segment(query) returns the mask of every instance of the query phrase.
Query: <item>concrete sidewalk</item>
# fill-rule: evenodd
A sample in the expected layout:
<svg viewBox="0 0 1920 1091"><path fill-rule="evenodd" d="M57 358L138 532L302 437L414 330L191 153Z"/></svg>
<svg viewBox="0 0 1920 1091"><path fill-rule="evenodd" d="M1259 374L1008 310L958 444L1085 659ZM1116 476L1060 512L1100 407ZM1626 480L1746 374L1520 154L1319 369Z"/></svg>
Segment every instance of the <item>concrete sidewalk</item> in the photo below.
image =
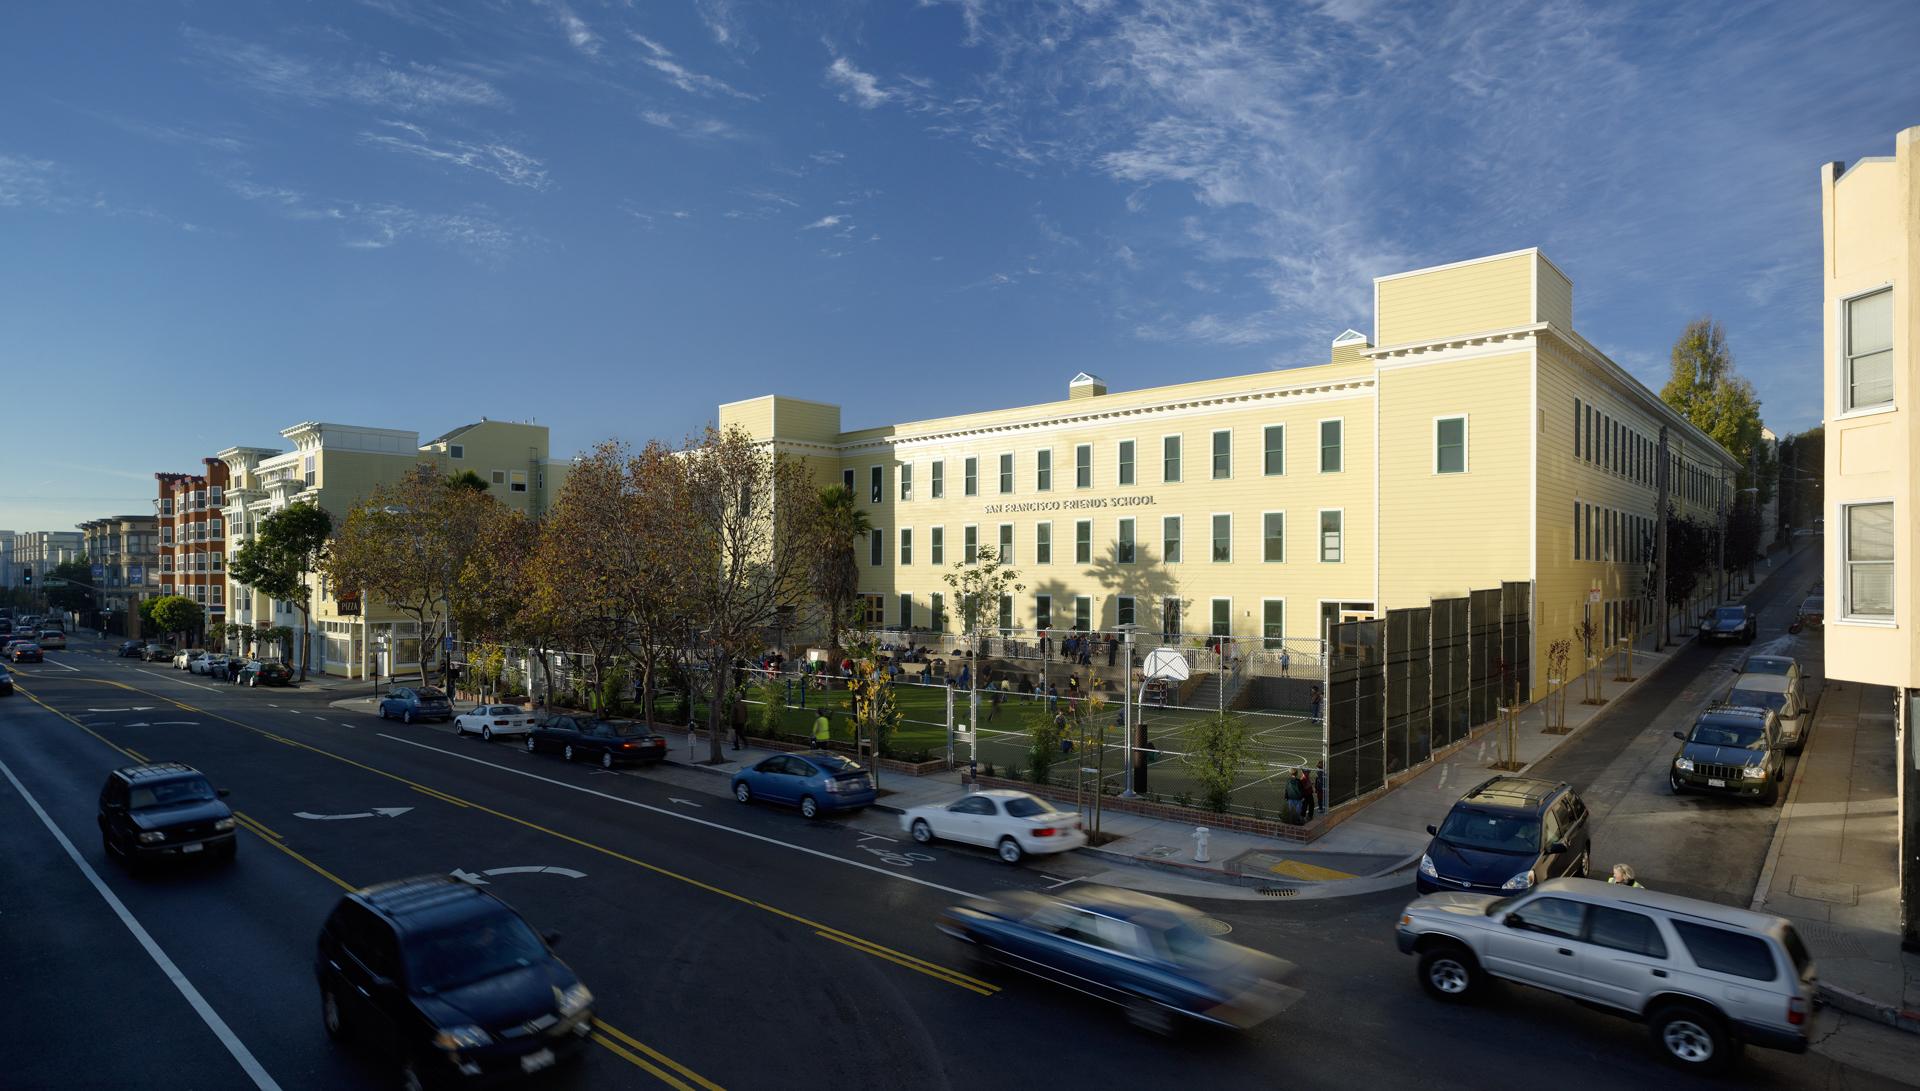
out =
<svg viewBox="0 0 1920 1091"><path fill-rule="evenodd" d="M1828 1004L1850 1014L1920 1034L1920 955L1902 951L1899 937L1898 844L1893 693L1887 687L1831 682L1825 688L1806 747L1796 770L1752 904L1754 909L1790 917L1818 964L1822 993Z"/></svg>

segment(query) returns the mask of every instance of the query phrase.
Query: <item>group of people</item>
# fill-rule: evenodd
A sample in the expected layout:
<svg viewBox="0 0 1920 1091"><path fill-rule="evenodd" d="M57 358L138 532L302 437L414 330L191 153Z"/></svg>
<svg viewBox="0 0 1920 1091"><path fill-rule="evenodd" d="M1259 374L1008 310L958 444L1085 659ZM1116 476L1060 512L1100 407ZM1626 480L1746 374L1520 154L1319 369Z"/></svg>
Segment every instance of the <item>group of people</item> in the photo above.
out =
<svg viewBox="0 0 1920 1091"><path fill-rule="evenodd" d="M1325 764L1322 760L1311 773L1304 767L1297 767L1283 775L1284 819L1291 823L1304 824L1325 808L1323 802L1326 792L1326 775Z"/></svg>

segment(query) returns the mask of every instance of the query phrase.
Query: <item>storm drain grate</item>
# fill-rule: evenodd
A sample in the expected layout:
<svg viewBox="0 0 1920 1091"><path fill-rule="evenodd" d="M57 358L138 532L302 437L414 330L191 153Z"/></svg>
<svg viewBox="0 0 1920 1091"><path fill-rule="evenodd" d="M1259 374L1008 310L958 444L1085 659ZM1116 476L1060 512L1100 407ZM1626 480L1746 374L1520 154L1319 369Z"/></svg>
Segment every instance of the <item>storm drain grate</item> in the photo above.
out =
<svg viewBox="0 0 1920 1091"><path fill-rule="evenodd" d="M1292 888L1258 888L1257 893L1261 895L1273 897L1290 897L1296 895L1298 891Z"/></svg>

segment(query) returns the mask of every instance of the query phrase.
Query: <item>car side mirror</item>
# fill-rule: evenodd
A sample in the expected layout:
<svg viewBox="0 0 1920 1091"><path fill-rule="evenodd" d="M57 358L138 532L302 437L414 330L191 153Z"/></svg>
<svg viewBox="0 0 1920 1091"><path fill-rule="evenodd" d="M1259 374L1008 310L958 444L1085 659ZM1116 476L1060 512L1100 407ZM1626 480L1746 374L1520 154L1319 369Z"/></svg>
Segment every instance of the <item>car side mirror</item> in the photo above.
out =
<svg viewBox="0 0 1920 1091"><path fill-rule="evenodd" d="M1503 923L1506 927L1514 929L1525 927L1526 922L1518 912L1508 914Z"/></svg>
<svg viewBox="0 0 1920 1091"><path fill-rule="evenodd" d="M1438 830L1436 825L1428 824L1425 829L1429 835L1437 836Z"/></svg>
<svg viewBox="0 0 1920 1091"><path fill-rule="evenodd" d="M230 790L222 788L216 790L217 797L222 799L229 798L230 794Z"/></svg>
<svg viewBox="0 0 1920 1091"><path fill-rule="evenodd" d="M1686 734L1676 731L1671 733L1674 738L1682 741L1686 741Z"/></svg>
<svg viewBox="0 0 1920 1091"><path fill-rule="evenodd" d="M558 932L550 932L544 934L543 938L549 946L556 946L562 938L562 934Z"/></svg>
<svg viewBox="0 0 1920 1091"><path fill-rule="evenodd" d="M1563 841L1555 841L1548 846L1548 853L1556 855L1563 854L1568 851L1568 845Z"/></svg>

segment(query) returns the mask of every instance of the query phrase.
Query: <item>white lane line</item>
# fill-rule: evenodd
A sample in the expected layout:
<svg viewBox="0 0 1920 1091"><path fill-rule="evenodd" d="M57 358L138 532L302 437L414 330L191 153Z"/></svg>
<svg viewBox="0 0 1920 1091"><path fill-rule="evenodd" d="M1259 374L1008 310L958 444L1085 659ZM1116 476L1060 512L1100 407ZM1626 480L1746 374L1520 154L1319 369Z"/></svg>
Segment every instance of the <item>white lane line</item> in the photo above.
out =
<svg viewBox="0 0 1920 1091"><path fill-rule="evenodd" d="M135 668L140 673L147 674L154 677L184 685L214 691L216 687L186 681L177 677L173 677L145 668Z"/></svg>
<svg viewBox="0 0 1920 1091"><path fill-rule="evenodd" d="M355 725L346 723L345 722L337 721L340 726L346 727L350 729L356 729Z"/></svg>
<svg viewBox="0 0 1920 1091"><path fill-rule="evenodd" d="M279 1086L199 992L80 854L4 761L0 761L0 770L100 895L248 1075L261 1091L279 1091Z"/></svg>
<svg viewBox="0 0 1920 1091"><path fill-rule="evenodd" d="M829 853L696 817L680 812L654 806L465 755L455 753L414 741L380 733L380 737L543 782L658 814L792 850L877 874L967 898L979 897L969 892L903 874L898 871L854 861Z"/></svg>

